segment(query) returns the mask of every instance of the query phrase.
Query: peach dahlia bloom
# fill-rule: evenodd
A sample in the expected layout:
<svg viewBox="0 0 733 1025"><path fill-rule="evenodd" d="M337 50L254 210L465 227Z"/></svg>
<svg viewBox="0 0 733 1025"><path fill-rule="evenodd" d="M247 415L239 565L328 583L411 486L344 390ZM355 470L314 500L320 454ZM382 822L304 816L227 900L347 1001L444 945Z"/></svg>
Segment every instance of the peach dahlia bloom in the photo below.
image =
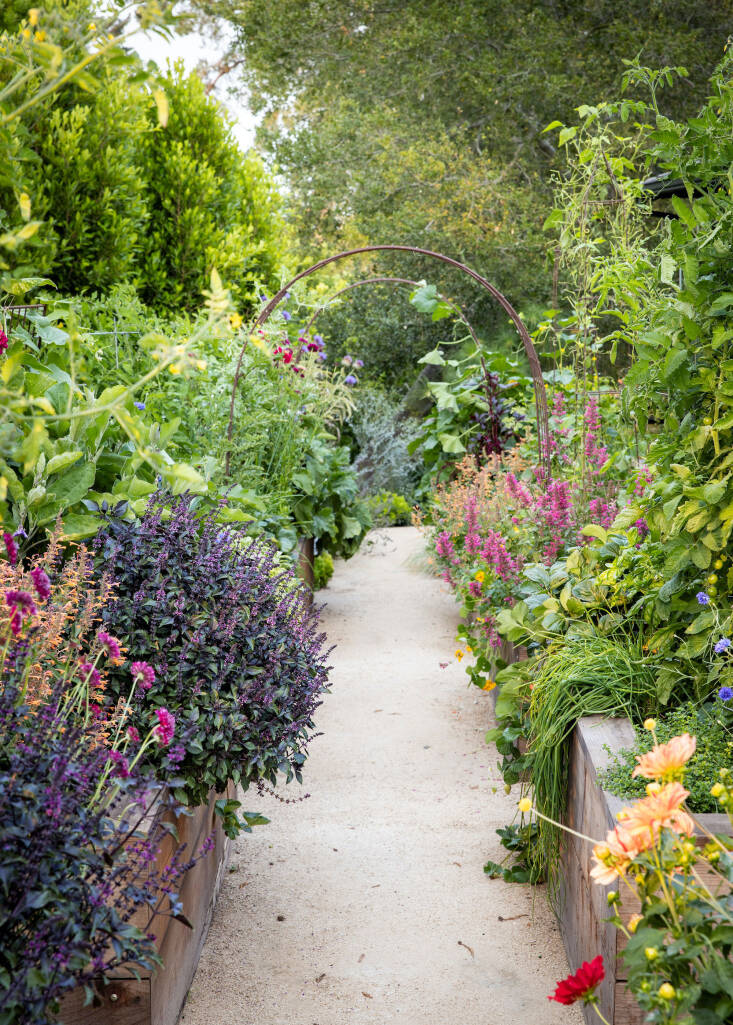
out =
<svg viewBox="0 0 733 1025"><path fill-rule="evenodd" d="M678 776L681 770L694 753L696 748L696 738L687 733L672 738L666 744L657 744L647 753L637 757L637 764L631 776L642 776L648 779L672 780Z"/></svg>
<svg viewBox="0 0 733 1025"><path fill-rule="evenodd" d="M619 820L623 828L635 834L641 834L649 837L649 843L654 843L661 829L666 827L687 835L692 835L694 831L694 822L681 806L690 794L678 781L667 784L645 798L619 813Z"/></svg>
<svg viewBox="0 0 733 1025"><path fill-rule="evenodd" d="M594 846L593 853L595 864L589 873L595 882L601 885L611 884L620 876L624 875L628 867L635 858L650 846L653 841L646 833L635 833L628 829L625 823L608 832L605 842Z"/></svg>

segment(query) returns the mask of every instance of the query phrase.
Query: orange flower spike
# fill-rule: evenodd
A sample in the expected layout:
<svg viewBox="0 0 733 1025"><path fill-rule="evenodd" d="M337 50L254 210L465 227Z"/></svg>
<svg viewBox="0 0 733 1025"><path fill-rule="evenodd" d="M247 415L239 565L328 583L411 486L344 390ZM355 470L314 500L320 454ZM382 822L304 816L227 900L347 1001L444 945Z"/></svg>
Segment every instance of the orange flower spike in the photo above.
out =
<svg viewBox="0 0 733 1025"><path fill-rule="evenodd" d="M631 776L642 776L647 779L656 779L665 782L679 781L683 778L686 764L695 752L696 746L696 738L687 733L672 738L668 743L655 745L648 753L637 756L637 764Z"/></svg>

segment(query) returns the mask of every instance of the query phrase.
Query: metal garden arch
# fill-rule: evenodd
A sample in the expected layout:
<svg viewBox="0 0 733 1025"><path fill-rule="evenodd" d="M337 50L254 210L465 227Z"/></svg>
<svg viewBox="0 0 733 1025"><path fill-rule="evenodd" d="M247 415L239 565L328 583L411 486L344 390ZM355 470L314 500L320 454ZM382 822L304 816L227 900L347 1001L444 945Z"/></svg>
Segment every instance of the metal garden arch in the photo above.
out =
<svg viewBox="0 0 733 1025"><path fill-rule="evenodd" d="M468 266L444 254L418 247L396 244L376 244L340 252L318 261L289 280L266 305L259 315L254 325L255 329L266 322L293 285L300 280L336 261L370 252L389 251L416 254L436 259L465 273L491 294L512 320L522 340L533 377L536 403L538 442L541 463L548 470L549 452L549 430L547 405L544 382L537 354L526 327L514 308L504 295L484 277ZM248 342L246 339L239 354L232 387L227 438L230 443L233 434L235 402L242 364ZM229 476L231 452L230 447L226 456L226 475Z"/></svg>

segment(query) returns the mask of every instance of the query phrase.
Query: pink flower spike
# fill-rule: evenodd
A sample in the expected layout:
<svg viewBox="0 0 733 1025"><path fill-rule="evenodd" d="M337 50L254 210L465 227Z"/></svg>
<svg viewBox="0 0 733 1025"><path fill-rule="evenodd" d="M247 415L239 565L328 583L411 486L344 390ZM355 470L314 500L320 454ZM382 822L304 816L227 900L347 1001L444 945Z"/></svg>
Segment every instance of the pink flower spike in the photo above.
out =
<svg viewBox="0 0 733 1025"><path fill-rule="evenodd" d="M35 567L31 572L31 576L35 590L40 600L47 600L51 594L51 584L48 576L43 569L39 567Z"/></svg>
<svg viewBox="0 0 733 1025"><path fill-rule="evenodd" d="M5 593L5 602L11 610L13 615L17 615L21 621L27 617L31 617L37 614L37 610L32 596L29 592L15 589L8 589Z"/></svg>
<svg viewBox="0 0 733 1025"><path fill-rule="evenodd" d="M97 669L89 662L82 662L79 668L83 681L92 689L99 687L101 683L100 675Z"/></svg>
<svg viewBox="0 0 733 1025"><path fill-rule="evenodd" d="M12 568L16 567L18 559L18 549L15 541L12 535L8 532L3 532L3 535L2 535L6 550L8 559Z"/></svg>
<svg viewBox="0 0 733 1025"><path fill-rule="evenodd" d="M154 728L153 733L158 743L162 746L167 747L171 742L173 738L175 730L175 718L166 708L159 708L155 710L158 721L158 725Z"/></svg>
<svg viewBox="0 0 733 1025"><path fill-rule="evenodd" d="M119 659L121 656L121 648L118 640L103 630L98 633L97 639L107 656L113 659Z"/></svg>

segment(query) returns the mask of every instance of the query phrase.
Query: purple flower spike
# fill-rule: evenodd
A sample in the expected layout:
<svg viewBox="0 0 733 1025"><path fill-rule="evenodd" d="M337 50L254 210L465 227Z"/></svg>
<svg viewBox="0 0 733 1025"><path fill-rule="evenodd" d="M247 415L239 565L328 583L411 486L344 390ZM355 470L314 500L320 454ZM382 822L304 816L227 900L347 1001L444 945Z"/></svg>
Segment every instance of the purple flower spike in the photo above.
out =
<svg viewBox="0 0 733 1025"><path fill-rule="evenodd" d="M50 579L43 569L39 567L35 567L30 573L33 583L33 585L40 600L46 600L50 597L51 591Z"/></svg>
<svg viewBox="0 0 733 1025"><path fill-rule="evenodd" d="M107 656L113 659L119 659L121 656L121 650L119 641L115 638L105 631L100 631L97 636L97 639Z"/></svg>
<svg viewBox="0 0 733 1025"><path fill-rule="evenodd" d="M5 546L9 563L13 568L16 566L18 558L18 549L13 536L8 532L4 532L2 536Z"/></svg>
<svg viewBox="0 0 733 1025"><path fill-rule="evenodd" d="M7 336L2 328L0 328L0 354L6 351L8 347L8 340Z"/></svg>

